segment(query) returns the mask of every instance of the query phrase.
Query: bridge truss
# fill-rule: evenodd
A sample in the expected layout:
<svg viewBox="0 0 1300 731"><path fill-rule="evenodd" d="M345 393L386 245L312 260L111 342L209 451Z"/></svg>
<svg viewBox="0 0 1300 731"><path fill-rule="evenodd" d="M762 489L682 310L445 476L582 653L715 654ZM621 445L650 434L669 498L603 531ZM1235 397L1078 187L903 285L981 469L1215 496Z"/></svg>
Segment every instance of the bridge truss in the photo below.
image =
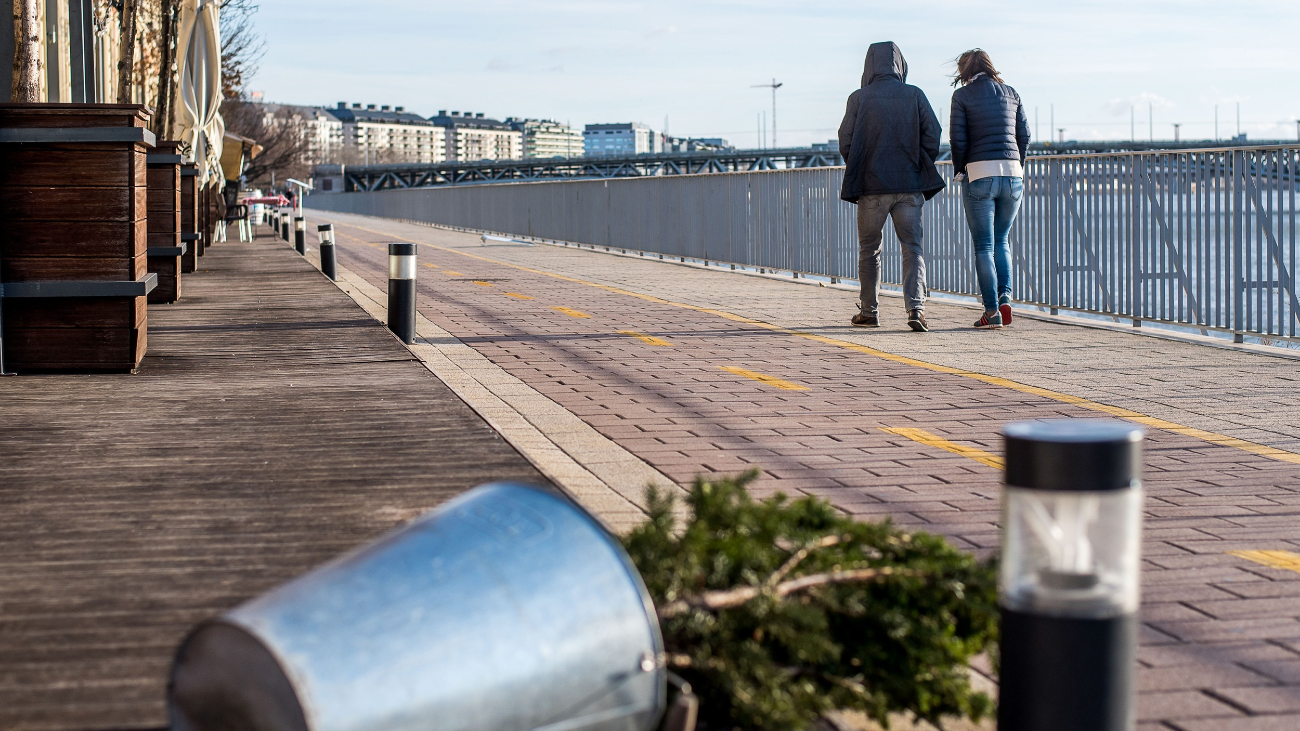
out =
<svg viewBox="0 0 1300 731"><path fill-rule="evenodd" d="M343 190L347 192L512 182L651 177L680 175L826 167L845 164L838 151L803 148L649 154L624 157L582 157L460 163L402 163L360 166L346 166L343 170Z"/></svg>

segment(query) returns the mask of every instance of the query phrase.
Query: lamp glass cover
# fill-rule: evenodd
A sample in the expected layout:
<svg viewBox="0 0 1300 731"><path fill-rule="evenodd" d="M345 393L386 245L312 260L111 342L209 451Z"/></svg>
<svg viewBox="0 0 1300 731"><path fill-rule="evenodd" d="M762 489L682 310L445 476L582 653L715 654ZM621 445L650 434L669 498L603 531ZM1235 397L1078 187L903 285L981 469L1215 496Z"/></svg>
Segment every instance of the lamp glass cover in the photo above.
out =
<svg viewBox="0 0 1300 731"><path fill-rule="evenodd" d="M1140 487L1110 491L1034 490L1007 486L1004 493L1004 539L1000 583L1001 602L1006 608L1026 613L1089 619L1109 618L1137 611L1139 601L1140 539L1142 492Z"/></svg>

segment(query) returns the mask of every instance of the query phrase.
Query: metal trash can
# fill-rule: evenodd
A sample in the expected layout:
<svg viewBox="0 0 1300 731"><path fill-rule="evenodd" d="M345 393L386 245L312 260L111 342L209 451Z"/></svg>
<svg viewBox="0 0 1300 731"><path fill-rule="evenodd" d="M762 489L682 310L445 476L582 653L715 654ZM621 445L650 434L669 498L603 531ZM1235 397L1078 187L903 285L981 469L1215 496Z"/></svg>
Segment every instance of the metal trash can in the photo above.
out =
<svg viewBox="0 0 1300 731"><path fill-rule="evenodd" d="M660 665L663 648L653 604L636 570L618 543L596 520L565 498L542 489L504 482L478 487L373 544L338 559L198 627L180 644L167 691L171 728L177 731L429 731L648 731L658 722L666 703L665 674Z"/></svg>

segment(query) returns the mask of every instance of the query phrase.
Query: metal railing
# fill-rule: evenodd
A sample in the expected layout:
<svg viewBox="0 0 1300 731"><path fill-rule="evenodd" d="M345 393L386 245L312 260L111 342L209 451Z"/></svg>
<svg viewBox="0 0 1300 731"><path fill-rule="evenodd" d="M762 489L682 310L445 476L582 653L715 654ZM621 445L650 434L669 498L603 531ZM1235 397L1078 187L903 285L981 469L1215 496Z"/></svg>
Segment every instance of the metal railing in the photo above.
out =
<svg viewBox="0 0 1300 731"><path fill-rule="evenodd" d="M1026 167L1023 205L1011 235L1015 298L1028 304L1236 333L1289 338L1300 337L1300 305L1297 301L1300 145L1031 157ZM858 276L855 207L838 199L843 167L701 175L420 189L310 196L308 206L326 209L850 279ZM925 205L924 218L929 288L968 296L978 293L962 201L951 181L952 165L939 164L950 187ZM886 282L901 282L901 258L891 227L888 231L882 272Z"/></svg>

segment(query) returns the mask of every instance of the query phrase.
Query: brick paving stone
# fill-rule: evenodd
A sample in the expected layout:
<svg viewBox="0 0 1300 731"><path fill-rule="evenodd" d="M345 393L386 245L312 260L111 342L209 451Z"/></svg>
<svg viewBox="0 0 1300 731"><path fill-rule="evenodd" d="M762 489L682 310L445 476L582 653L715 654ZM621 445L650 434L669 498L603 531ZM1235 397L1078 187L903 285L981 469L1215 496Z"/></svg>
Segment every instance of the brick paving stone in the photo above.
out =
<svg viewBox="0 0 1300 731"><path fill-rule="evenodd" d="M1190 718L1229 717L1240 717L1244 714L1238 709L1202 692L1184 690L1169 692L1150 692L1141 694L1137 707L1137 716L1139 721L1172 720Z"/></svg>
<svg viewBox="0 0 1300 731"><path fill-rule="evenodd" d="M1294 731L1300 727L1300 714L1288 714L1233 718L1211 718L1170 722L1169 726L1180 731Z"/></svg>
<svg viewBox="0 0 1300 731"><path fill-rule="evenodd" d="M341 263L383 290L387 262L381 249L356 244L376 239L375 231L429 243L420 259L485 279L501 278L536 300L512 301L494 288L461 286L436 269L420 275L420 310L430 320L677 482L688 482L697 474L763 468L753 494L818 495L854 515L922 527L985 556L998 545L1000 471L881 430L885 425L914 427L997 454L1002 424L1024 418L1097 417L1098 411L966 377L921 368L688 307L675 306L514 267L525 267L743 317L949 367L1001 377L1209 431L1300 453L1300 364L1290 360L1020 318L1013 327L991 333L963 327L970 311L931 301L935 332L919 337L887 315L885 328L868 332L846 326L852 292L556 247L483 247L476 236L401 223L335 216ZM1300 467L1178 433L1150 429L1147 450L1142 671L1142 727L1173 729L1267 729L1287 717L1299 729L1287 700L1299 688L1291 658L1300 636L1300 576L1225 555L1229 550L1290 548L1300 553ZM728 365L791 381L807 390L780 390L721 369ZM665 339L672 347L654 347L618 332L631 329ZM1152 653L1186 651L1186 661L1154 663ZM549 309L569 306L591 316L577 319Z"/></svg>
<svg viewBox="0 0 1300 731"><path fill-rule="evenodd" d="M1258 714L1289 713L1300 713L1300 688L1293 686L1273 686L1269 687L1224 687L1215 689L1215 695L1251 713Z"/></svg>

